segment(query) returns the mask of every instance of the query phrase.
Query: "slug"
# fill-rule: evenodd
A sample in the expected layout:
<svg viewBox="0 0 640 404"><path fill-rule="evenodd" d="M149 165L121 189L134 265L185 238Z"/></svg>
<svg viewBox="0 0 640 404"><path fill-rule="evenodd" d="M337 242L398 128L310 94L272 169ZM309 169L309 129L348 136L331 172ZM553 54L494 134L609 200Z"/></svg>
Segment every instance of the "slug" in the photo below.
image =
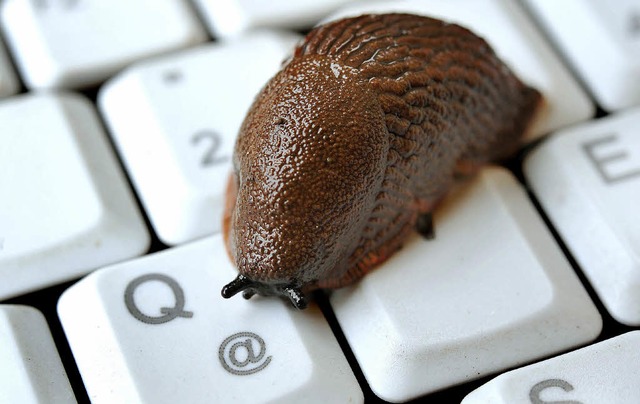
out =
<svg viewBox="0 0 640 404"><path fill-rule="evenodd" d="M233 156L233 170L228 182L223 227L226 250L239 271L238 277L223 288L222 294L226 299L241 291L246 299L255 294L284 297L300 310L307 305L306 293L316 289L338 288L355 282L398 250L414 228L427 237L432 236L431 213L458 175L470 175L485 163L509 157L519 146L543 100L539 92L520 81L485 42L466 28L431 18L407 14L382 14L343 19L314 28L296 48L293 55L257 95L240 129Z"/></svg>

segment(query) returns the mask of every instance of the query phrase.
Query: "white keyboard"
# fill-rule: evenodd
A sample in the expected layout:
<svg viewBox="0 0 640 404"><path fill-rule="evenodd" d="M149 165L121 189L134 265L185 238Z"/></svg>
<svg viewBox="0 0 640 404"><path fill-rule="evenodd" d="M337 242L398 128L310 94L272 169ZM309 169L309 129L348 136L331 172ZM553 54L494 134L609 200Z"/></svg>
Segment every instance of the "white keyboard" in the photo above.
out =
<svg viewBox="0 0 640 404"><path fill-rule="evenodd" d="M0 0L0 403L262 403L380 403L384 402L501 403L639 403L640 395L640 218L635 207L640 199L640 0L432 0L387 2L262 0ZM225 253L220 232L225 190L235 136L254 96L313 25L323 21L370 12L414 12L462 24L484 37L522 80L543 92L546 104L524 147L510 162L485 168L477 175L458 184L435 213L436 239L410 238L402 250L355 285L329 293L316 291L311 307L301 312L274 298L222 299L219 291L236 273Z"/></svg>

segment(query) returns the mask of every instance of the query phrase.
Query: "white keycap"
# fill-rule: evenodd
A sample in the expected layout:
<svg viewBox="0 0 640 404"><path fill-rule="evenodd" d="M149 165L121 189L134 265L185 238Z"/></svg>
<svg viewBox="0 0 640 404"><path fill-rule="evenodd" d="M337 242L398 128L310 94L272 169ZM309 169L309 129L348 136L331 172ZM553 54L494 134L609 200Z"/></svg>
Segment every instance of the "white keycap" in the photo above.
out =
<svg viewBox="0 0 640 404"><path fill-rule="evenodd" d="M73 278L100 266L138 255L147 249L149 236L121 171L110 149L94 109L87 100L77 95L44 93L14 97L0 102L0 191L0 299Z"/></svg>
<svg viewBox="0 0 640 404"><path fill-rule="evenodd" d="M315 305L304 311L297 311L286 302L273 298L234 299L224 300L220 295L221 288L238 274L227 258L220 235L198 241L95 272L70 288L60 298L58 312L92 403L212 403L311 402L316 403L363 402L362 392L324 318Z"/></svg>
<svg viewBox="0 0 640 404"><path fill-rule="evenodd" d="M185 2L181 0L6 0L0 4L0 16L6 32L6 39L28 88L50 88L54 87L75 88L97 84L135 60L201 42L205 39L205 34Z"/></svg>
<svg viewBox="0 0 640 404"><path fill-rule="evenodd" d="M526 0L529 6L549 33L551 37L594 94L598 102L603 108L612 111L640 104L640 3L636 0L619 0L613 3L602 0Z"/></svg>
<svg viewBox="0 0 640 404"><path fill-rule="evenodd" d="M19 83L11 65L9 58L6 52L2 43L0 41L0 98L14 94L18 91L19 87Z"/></svg>
<svg viewBox="0 0 640 404"><path fill-rule="evenodd" d="M27 306L9 305L0 305L0 402L5 403L35 404L40 403L75 403L76 401L44 317L38 310Z"/></svg>
<svg viewBox="0 0 640 404"><path fill-rule="evenodd" d="M637 132L640 125L640 109L635 109L563 131L555 134L532 153L525 161L525 175L545 211L612 316L620 322L631 325L640 325L640 218L637 207L640 200L640 137Z"/></svg>
<svg viewBox="0 0 640 404"><path fill-rule="evenodd" d="M600 315L514 177L504 169L486 168L480 175L451 194L437 210L434 218L436 236L434 240L426 240L416 236L386 262L368 274L355 286L333 292L331 303L341 327L374 393L383 399L396 402L407 400L499 371L590 341L598 335L602 324Z"/></svg>
<svg viewBox="0 0 640 404"><path fill-rule="evenodd" d="M509 372L499 376L472 392L463 400L462 404L520 404L564 403L569 404L594 403L640 403L640 331L633 331L575 351L542 362Z"/></svg>
<svg viewBox="0 0 640 404"><path fill-rule="evenodd" d="M254 28L286 28L297 29L308 28L312 26L328 13L353 0L317 0L313 1L273 0L268 1L258 0L194 0L204 19L210 32L215 36L233 36Z"/></svg>
<svg viewBox="0 0 640 404"><path fill-rule="evenodd" d="M486 39L502 60L526 83L538 89L545 98L545 105L541 116L528 135L529 141L558 128L584 120L592 116L594 112L594 106L576 81L563 65L526 15L512 0L424 0L422 1L403 1L374 3L344 8L326 20L330 20L367 13L406 12L438 18L465 26Z"/></svg>
<svg viewBox="0 0 640 404"><path fill-rule="evenodd" d="M99 94L99 104L126 166L160 239L169 244L175 244L213 233L220 230L226 185L231 168L231 157L236 136L245 114L258 91L278 69L283 59L292 49L297 36L263 32L237 41L210 45L136 65L106 84Z"/></svg>

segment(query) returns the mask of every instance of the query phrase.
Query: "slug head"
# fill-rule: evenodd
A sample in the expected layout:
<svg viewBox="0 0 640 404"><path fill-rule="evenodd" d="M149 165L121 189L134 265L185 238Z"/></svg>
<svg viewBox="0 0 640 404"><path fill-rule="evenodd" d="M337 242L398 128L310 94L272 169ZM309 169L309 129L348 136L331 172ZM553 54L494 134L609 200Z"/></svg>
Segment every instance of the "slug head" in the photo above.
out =
<svg viewBox="0 0 640 404"><path fill-rule="evenodd" d="M283 296L300 308L305 305L304 292L317 288L319 281L341 277L348 268L348 260L360 239L385 173L389 145L384 115L375 95L354 69L338 65L325 56L308 56L294 59L266 85L255 101L241 128L234 153L234 171L227 197L228 212L224 230L228 250L240 273L239 277L224 288L223 297L229 297L241 291L249 298L254 294Z"/></svg>

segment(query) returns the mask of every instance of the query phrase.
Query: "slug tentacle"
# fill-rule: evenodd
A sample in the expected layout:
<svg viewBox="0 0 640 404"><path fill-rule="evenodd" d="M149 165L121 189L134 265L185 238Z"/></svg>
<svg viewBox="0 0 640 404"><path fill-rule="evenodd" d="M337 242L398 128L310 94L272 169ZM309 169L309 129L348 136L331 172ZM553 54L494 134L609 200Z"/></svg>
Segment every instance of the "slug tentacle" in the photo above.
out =
<svg viewBox="0 0 640 404"><path fill-rule="evenodd" d="M253 287L254 283L247 277L241 274L239 274L233 281L223 287L221 291L221 295L225 298L229 298L240 292Z"/></svg>
<svg viewBox="0 0 640 404"><path fill-rule="evenodd" d="M450 188L456 175L472 173L485 163L506 157L516 150L543 100L538 92L522 83L483 40L467 29L435 19L406 14L363 15L332 22L312 30L288 62L257 97L240 130L234 154L234 174L228 192L223 229L229 253L240 273L253 280L243 288L262 294L276 293L287 297L297 308L304 299L301 290L342 287L355 281L393 254L416 228L424 237L434 236L430 213ZM230 282L229 291L240 287Z"/></svg>
<svg viewBox="0 0 640 404"><path fill-rule="evenodd" d="M265 296L279 296L289 300L292 305L298 309L304 309L308 305L308 301L304 293L297 287L292 284L282 285L277 285L260 282L252 280L244 275L240 274L232 281L223 287L221 293L222 297L229 298L242 291L244 299L249 299L257 294Z"/></svg>
<svg viewBox="0 0 640 404"><path fill-rule="evenodd" d="M307 307L308 301L305 295L301 292L299 288L288 287L283 290L288 297L293 306L298 309L303 309Z"/></svg>

